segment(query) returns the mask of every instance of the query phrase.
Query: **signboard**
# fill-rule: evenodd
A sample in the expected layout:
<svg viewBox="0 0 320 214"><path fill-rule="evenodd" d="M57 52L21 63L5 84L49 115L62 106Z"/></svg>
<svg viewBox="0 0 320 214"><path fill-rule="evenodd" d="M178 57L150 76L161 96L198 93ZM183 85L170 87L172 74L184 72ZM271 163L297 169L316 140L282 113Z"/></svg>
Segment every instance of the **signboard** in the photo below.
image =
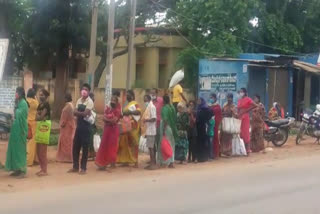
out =
<svg viewBox="0 0 320 214"><path fill-rule="evenodd" d="M0 80L1 82L4 71L5 64L7 55L9 40L7 39L0 39Z"/></svg>
<svg viewBox="0 0 320 214"><path fill-rule="evenodd" d="M228 73L224 74L212 74L205 76L200 76L199 78L200 90L206 91L227 92L233 92L237 91L237 74L235 73Z"/></svg>

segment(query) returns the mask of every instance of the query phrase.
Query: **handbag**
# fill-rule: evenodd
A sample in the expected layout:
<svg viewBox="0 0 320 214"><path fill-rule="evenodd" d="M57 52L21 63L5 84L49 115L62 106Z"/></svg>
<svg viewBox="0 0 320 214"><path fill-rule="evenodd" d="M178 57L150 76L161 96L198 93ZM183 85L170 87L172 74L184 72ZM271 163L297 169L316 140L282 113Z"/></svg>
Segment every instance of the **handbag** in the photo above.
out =
<svg viewBox="0 0 320 214"><path fill-rule="evenodd" d="M120 134L124 134L130 132L132 129L132 125L131 118L128 116L124 116L120 121L118 124Z"/></svg>
<svg viewBox="0 0 320 214"><path fill-rule="evenodd" d="M163 160L166 161L173 156L173 150L170 144L170 143L164 135L161 142L161 152Z"/></svg>
<svg viewBox="0 0 320 214"><path fill-rule="evenodd" d="M51 125L51 120L46 120L44 121L38 121L37 123L37 127L36 131L35 138L36 143L42 144L46 144L48 145L50 141Z"/></svg>
<svg viewBox="0 0 320 214"><path fill-rule="evenodd" d="M29 140L33 138L32 128L30 124L28 122L28 131L27 140Z"/></svg>
<svg viewBox="0 0 320 214"><path fill-rule="evenodd" d="M240 134L241 126L241 120L231 117L224 117L222 121L222 131L229 134Z"/></svg>

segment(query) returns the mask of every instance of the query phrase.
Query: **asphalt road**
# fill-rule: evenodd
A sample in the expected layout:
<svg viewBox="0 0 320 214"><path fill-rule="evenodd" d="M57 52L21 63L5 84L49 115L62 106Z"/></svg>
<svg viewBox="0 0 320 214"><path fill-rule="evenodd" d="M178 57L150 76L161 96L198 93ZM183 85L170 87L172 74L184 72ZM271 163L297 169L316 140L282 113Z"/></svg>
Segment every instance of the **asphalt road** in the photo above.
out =
<svg viewBox="0 0 320 214"><path fill-rule="evenodd" d="M281 160L265 163L241 165L221 166L187 170L163 170L152 175L137 179L133 177L118 181L112 181L88 184L36 191L9 193L0 193L0 214L6 214L67 214L71 213L80 214L119 214L142 214L146 213L155 214L210 214L214 213L261 214L267 213L278 214L286 213L290 214L301 213L320 213L320 163L320 156L312 156L305 158L298 158L287 160Z"/></svg>

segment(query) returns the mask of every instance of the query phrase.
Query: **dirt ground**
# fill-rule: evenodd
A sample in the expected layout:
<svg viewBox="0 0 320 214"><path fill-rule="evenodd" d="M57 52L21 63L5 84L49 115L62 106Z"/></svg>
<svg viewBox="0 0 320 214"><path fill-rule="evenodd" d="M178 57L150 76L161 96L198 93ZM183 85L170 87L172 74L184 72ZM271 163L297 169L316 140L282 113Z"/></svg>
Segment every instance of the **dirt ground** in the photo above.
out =
<svg viewBox="0 0 320 214"><path fill-rule="evenodd" d="M28 167L27 178L23 179L17 179L9 177L9 173L2 170L0 172L0 193L8 193L24 191L47 189L48 188L62 187L80 184L105 181L105 182L117 180L128 179L133 176L136 178L149 176L155 179L164 173L173 173L179 175L187 170L192 170L196 173L199 170L213 170L218 169L223 171L223 167L227 164L236 167L242 167L249 166L256 163L265 163L276 164L277 161L287 159L294 159L298 157L316 155L320 155L320 145L314 144L314 139L307 139L303 141L302 145L296 146L292 136L287 143L287 144L280 148L273 148L270 142L270 146L274 150L263 154L265 153L252 154L248 157L221 158L218 160L201 164L193 164L180 165L176 164L176 169L161 169L153 171L149 171L142 169L145 167L148 160L148 156L142 153L139 158L139 167L138 169L130 167L118 167L110 172L103 172L97 171L93 161L88 162L88 174L81 176L77 174L69 174L65 172L73 166L70 164L56 163L55 161L56 147L50 147L48 157L49 155L49 164L48 168L49 176L39 178L34 174L39 171L39 166ZM8 143L0 140L0 161L4 164L7 144Z"/></svg>

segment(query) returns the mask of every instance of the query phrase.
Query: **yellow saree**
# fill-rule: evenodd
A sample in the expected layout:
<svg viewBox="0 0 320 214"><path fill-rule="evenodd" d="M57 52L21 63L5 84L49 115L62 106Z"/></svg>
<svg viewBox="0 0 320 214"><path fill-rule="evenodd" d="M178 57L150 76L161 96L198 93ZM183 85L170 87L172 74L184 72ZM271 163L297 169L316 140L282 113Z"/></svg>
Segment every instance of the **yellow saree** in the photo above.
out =
<svg viewBox="0 0 320 214"><path fill-rule="evenodd" d="M119 146L117 160L118 163L130 164L134 163L135 165L138 161L139 144L140 126L140 120L136 121L132 116L131 118L133 122L133 129L129 132L122 135L120 135ZM141 110L137 102L135 101L131 101L123 110L124 112L129 111L133 108L132 107L136 109L137 111L141 112Z"/></svg>
<svg viewBox="0 0 320 214"><path fill-rule="evenodd" d="M36 115L38 106L39 104L37 100L32 98L27 98L27 101L29 104L28 122L30 125L32 129L32 134L33 138L29 140L28 139L27 148L27 164L28 166L32 166L33 165L35 160L37 160L36 155L36 148L35 135L37 123L35 119L36 119Z"/></svg>

